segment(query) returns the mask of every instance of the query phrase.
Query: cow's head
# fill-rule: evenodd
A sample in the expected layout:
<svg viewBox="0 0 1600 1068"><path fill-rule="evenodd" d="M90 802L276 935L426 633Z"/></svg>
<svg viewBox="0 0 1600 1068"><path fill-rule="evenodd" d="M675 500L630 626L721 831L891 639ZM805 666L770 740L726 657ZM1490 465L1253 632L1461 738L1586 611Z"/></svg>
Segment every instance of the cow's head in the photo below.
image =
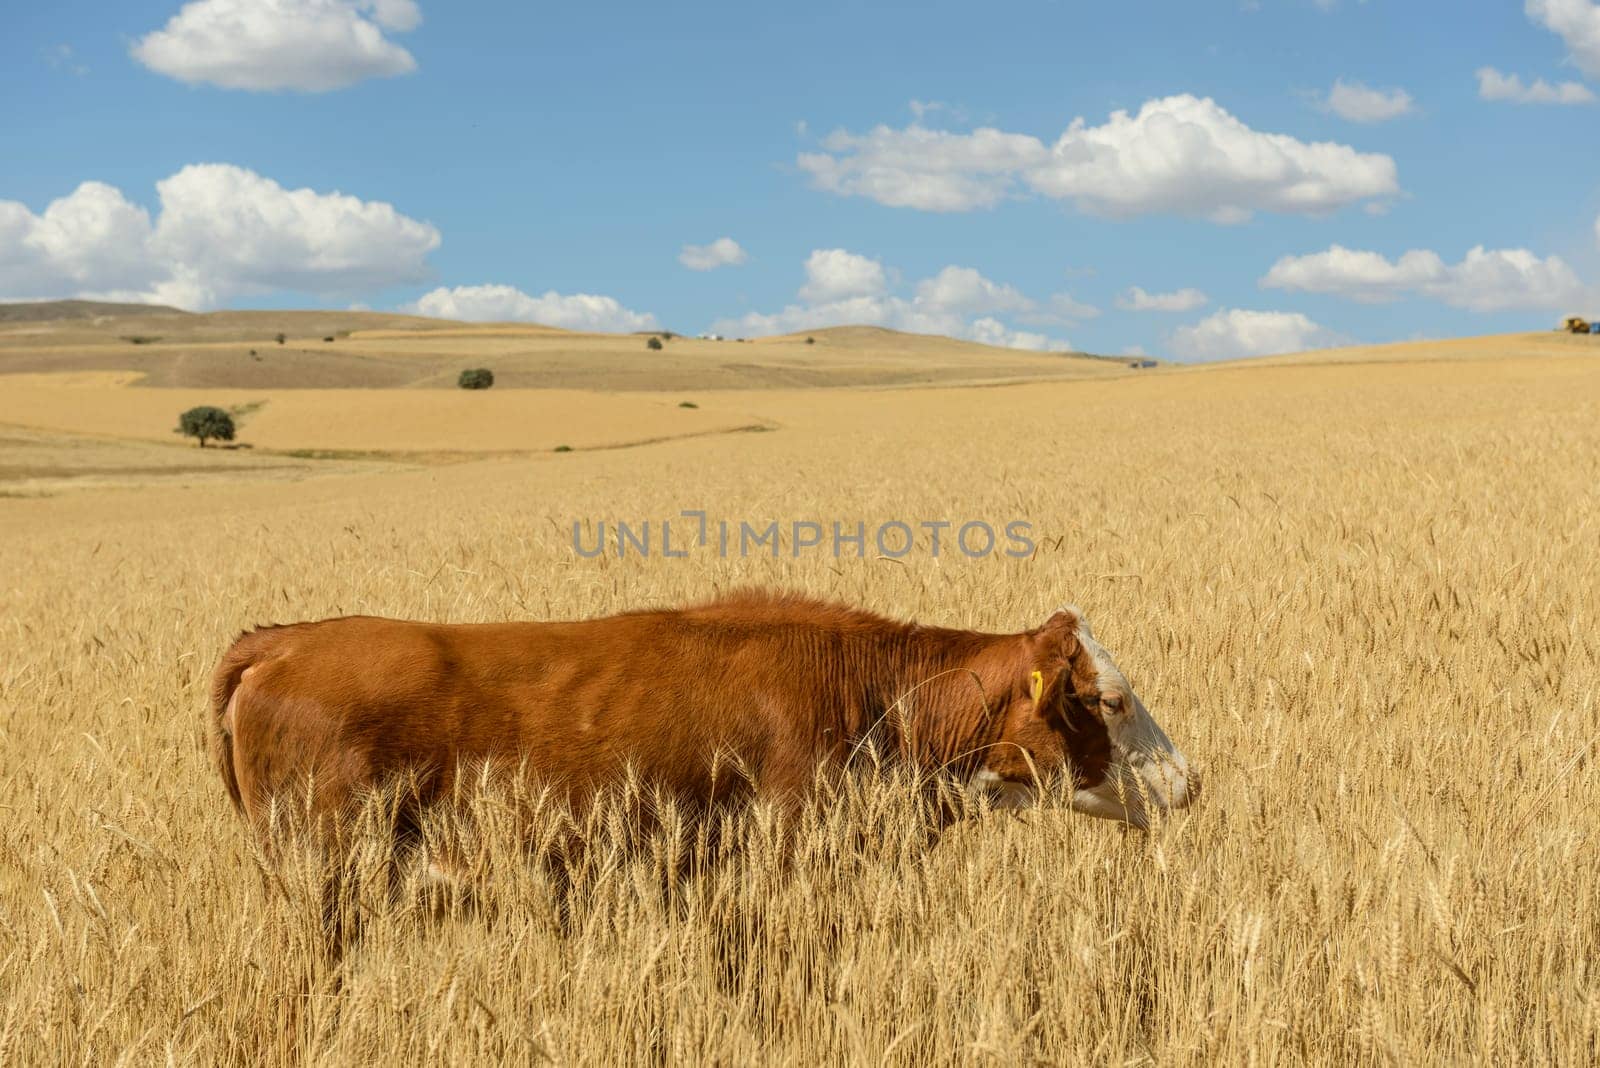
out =
<svg viewBox="0 0 1600 1068"><path fill-rule="evenodd" d="M1027 806L1036 798L1041 781L1065 773L1074 777L1073 810L1146 827L1151 811L1184 808L1198 795L1198 782L1184 757L1151 716L1107 651L1094 639L1087 621L1076 608L1066 607L1055 613L1044 625L1024 636L1023 663L1006 709L999 742L987 749L974 781L1007 807Z"/></svg>

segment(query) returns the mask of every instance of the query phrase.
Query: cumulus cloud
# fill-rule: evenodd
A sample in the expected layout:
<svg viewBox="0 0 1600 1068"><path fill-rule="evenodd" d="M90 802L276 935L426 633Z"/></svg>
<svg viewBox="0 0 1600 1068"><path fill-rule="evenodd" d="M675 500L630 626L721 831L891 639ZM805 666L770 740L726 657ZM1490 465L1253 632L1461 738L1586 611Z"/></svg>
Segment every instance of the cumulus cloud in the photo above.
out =
<svg viewBox="0 0 1600 1068"><path fill-rule="evenodd" d="M1399 88L1385 90L1371 88L1359 82L1347 82L1342 79L1337 79L1322 101L1322 107L1348 121L1363 123L1383 122L1414 113L1415 109L1413 100L1409 93Z"/></svg>
<svg viewBox="0 0 1600 1068"><path fill-rule="evenodd" d="M1494 101L1507 101L1520 104L1582 105L1595 102L1595 94L1580 82L1570 81L1553 84L1542 79L1536 79L1530 84L1525 84L1517 74L1505 74L1492 67L1483 67L1476 72L1480 99Z"/></svg>
<svg viewBox="0 0 1600 1068"><path fill-rule="evenodd" d="M508 321L527 322L579 331L600 332L627 332L659 329L654 314L631 311L612 297L587 294L564 295L550 290L539 296L530 295L512 286L493 284L435 288L401 310L433 317L473 321Z"/></svg>
<svg viewBox="0 0 1600 1068"><path fill-rule="evenodd" d="M751 312L736 318L725 318L712 323L711 331L725 335L764 336L793 333L809 329L849 325L893 325L901 329L912 329L902 321L890 322L899 318L894 313L907 302L881 297L854 297L818 304L803 302L792 303L775 312Z"/></svg>
<svg viewBox="0 0 1600 1068"><path fill-rule="evenodd" d="M823 140L824 153L801 153L796 162L817 188L838 194L863 196L886 205L938 212L964 211L993 206L1016 190L1018 174L1040 162L1047 151L1037 138L983 127L965 135L929 129L914 123L901 131L881 125L861 136L838 130Z"/></svg>
<svg viewBox="0 0 1600 1068"><path fill-rule="evenodd" d="M1255 131L1209 98L1181 95L1147 101L1136 114L1116 110L1103 125L1090 126L1080 117L1051 146L1029 135L982 128L963 134L912 125L901 130L880 125L864 135L838 131L823 141L824 153L801 153L797 162L816 188L842 195L863 196L883 204L932 211L962 211L988 207L1026 191L1071 202L1084 212L1116 218L1163 212L1237 224L1259 211L1316 215L1400 191L1393 158L1330 142L1305 143L1287 135Z"/></svg>
<svg viewBox="0 0 1600 1068"><path fill-rule="evenodd" d="M19 201L0 201L0 294L12 300L139 290L156 284L161 273L148 248L152 228L148 211L130 201L117 189L102 182L84 182L69 195L53 201L37 216Z"/></svg>
<svg viewBox="0 0 1600 1068"><path fill-rule="evenodd" d="M226 293L254 293L283 289L315 293L354 293L426 278L425 257L441 243L436 228L403 215L387 202L366 201L339 193L319 193L306 188L290 190L252 171L228 164L190 165L156 185L162 208L152 244L159 258L181 265L199 284L216 286Z"/></svg>
<svg viewBox="0 0 1600 1068"><path fill-rule="evenodd" d="M1042 333L1013 329L993 317L982 317L969 324L966 335L969 339L989 346L1037 351L1066 351L1071 349L1070 343L1064 339L1056 339Z"/></svg>
<svg viewBox="0 0 1600 1068"><path fill-rule="evenodd" d="M815 250L806 262L806 280L795 302L773 313L752 313L712 324L717 333L752 336L792 333L831 326L876 325L909 332L963 338L1001 347L1063 351L1073 348L1066 339L1010 326L996 316L1040 312L1037 304L1009 285L992 281L974 269L953 265L912 285L910 297L891 292L890 273L879 261L840 249Z"/></svg>
<svg viewBox="0 0 1600 1068"><path fill-rule="evenodd" d="M854 298L875 296L887 290L887 275L880 261L836 248L814 250L805 263L806 282L800 291L801 298L810 304L821 304Z"/></svg>
<svg viewBox="0 0 1600 1068"><path fill-rule="evenodd" d="M1432 250L1410 250L1392 262L1380 253L1335 245L1320 253L1282 257L1260 281L1264 287L1333 294L1366 303L1390 302L1408 296L1423 296L1456 307L1482 312L1560 307L1581 294L1583 286L1570 267L1557 256L1541 258L1528 250L1472 248L1459 263L1448 264Z"/></svg>
<svg viewBox="0 0 1600 1068"><path fill-rule="evenodd" d="M1567 48L1570 59L1588 76L1600 78L1600 5L1592 0L1525 0L1525 11L1528 17L1560 37Z"/></svg>
<svg viewBox="0 0 1600 1068"><path fill-rule="evenodd" d="M319 92L342 88L369 78L407 74L417 67L410 52L388 38L386 33L410 31L420 24L422 14L414 0L191 0L164 27L141 38L131 48L132 57L150 69L189 84L206 83L232 89Z"/></svg>
<svg viewBox="0 0 1600 1068"><path fill-rule="evenodd" d="M1138 286L1131 286L1116 298L1116 305L1119 309L1134 311L1182 312L1205 306L1209 299L1205 293L1195 288L1186 288L1166 293L1150 293Z"/></svg>
<svg viewBox="0 0 1600 1068"><path fill-rule="evenodd" d="M730 237L721 237L706 245L684 244L677 259L683 266L696 271L708 271L725 266L735 266L744 264L748 258L746 251Z"/></svg>
<svg viewBox="0 0 1600 1068"><path fill-rule="evenodd" d="M170 303L189 308L211 308L234 296L290 290L321 296L344 295L423 280L427 275L425 257L441 243L438 229L402 214L386 203L306 189L290 190L250 170L225 164L194 164L156 184L160 210L155 220L111 185L87 181L37 215L21 203L0 201L0 294L13 300L82 296Z"/></svg>
<svg viewBox="0 0 1600 1068"><path fill-rule="evenodd" d="M961 314L1030 311L1034 303L1011 286L993 282L971 267L947 266L936 275L917 283L916 300L925 306L938 308Z"/></svg>
<svg viewBox="0 0 1600 1068"><path fill-rule="evenodd" d="M1197 323L1177 328L1169 337L1169 345L1174 355L1187 360L1214 360L1295 352L1338 344L1342 339L1301 313L1236 309L1222 309Z"/></svg>
<svg viewBox="0 0 1600 1068"><path fill-rule="evenodd" d="M1256 132L1211 100L1184 95L1146 103L1137 115L1116 111L1104 126L1090 128L1078 119L1053 147L1050 161L1030 174L1030 184L1048 195L1074 198L1085 210L1119 217L1160 211L1205 217L1217 222L1240 222L1257 210L1318 215L1361 200L1399 192L1394 161L1384 154L1362 154L1349 147L1329 142L1305 143L1286 135Z"/></svg>

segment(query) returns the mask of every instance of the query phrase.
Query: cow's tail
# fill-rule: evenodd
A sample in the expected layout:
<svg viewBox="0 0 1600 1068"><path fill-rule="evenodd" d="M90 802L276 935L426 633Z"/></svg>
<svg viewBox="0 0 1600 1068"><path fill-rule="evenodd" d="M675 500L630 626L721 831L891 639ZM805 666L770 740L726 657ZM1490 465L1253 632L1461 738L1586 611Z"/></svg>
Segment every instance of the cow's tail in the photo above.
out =
<svg viewBox="0 0 1600 1068"><path fill-rule="evenodd" d="M237 809L244 812L244 802L234 761L234 744L236 697L241 678L245 671L258 661L261 650L260 631L241 634L224 655L213 674L209 728L213 757L226 787Z"/></svg>

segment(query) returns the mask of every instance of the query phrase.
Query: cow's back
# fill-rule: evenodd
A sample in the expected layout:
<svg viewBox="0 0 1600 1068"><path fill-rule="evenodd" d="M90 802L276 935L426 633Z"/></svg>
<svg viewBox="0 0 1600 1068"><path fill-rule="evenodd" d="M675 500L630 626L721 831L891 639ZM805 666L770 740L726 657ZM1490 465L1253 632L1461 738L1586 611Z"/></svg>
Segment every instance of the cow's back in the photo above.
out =
<svg viewBox="0 0 1600 1068"><path fill-rule="evenodd" d="M336 813L362 789L404 772L415 773L426 794L447 791L458 771L490 759L523 769L542 782L582 793L631 767L649 781L688 799L710 801L741 784L729 771L729 758L778 790L799 786L836 732L818 728L809 716L814 699L790 672L777 670L786 661L769 634L689 625L671 613L641 613L584 622L445 625L353 617L253 631L237 641L218 667L215 694L219 761L234 797L255 820L265 799L313 785L314 808Z"/></svg>

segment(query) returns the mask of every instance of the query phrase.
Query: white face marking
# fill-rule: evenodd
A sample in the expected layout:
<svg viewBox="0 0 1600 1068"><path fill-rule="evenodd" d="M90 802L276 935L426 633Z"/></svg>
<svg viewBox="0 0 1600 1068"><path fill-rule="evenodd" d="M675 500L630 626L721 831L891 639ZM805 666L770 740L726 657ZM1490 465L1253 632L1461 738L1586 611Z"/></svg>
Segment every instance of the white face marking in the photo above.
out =
<svg viewBox="0 0 1600 1068"><path fill-rule="evenodd" d="M1077 608L1066 607L1078 620L1077 637L1097 668L1099 693L1121 695L1123 705L1119 711L1102 706L1094 712L1105 723L1113 752L1104 782L1092 788L1075 790L1070 805L1074 811L1101 818L1121 821L1141 828L1149 827L1151 809L1163 812L1189 806L1194 792L1186 757L1175 746L1143 705L1106 649L1095 640L1087 620ZM1033 806L1039 798L1034 785L1006 780L985 766L973 774L968 785L990 796L996 808L1019 809Z"/></svg>
<svg viewBox="0 0 1600 1068"><path fill-rule="evenodd" d="M1190 776L1187 760L1166 735L1134 693L1108 652L1094 639L1087 620L1079 613L1078 639L1097 667L1100 693L1121 694L1123 705L1119 712L1102 707L1098 712L1107 728L1114 754L1104 782L1093 788L1075 791L1072 809L1089 815L1120 820L1140 827L1148 825L1151 807L1162 811L1186 807L1190 801Z"/></svg>

